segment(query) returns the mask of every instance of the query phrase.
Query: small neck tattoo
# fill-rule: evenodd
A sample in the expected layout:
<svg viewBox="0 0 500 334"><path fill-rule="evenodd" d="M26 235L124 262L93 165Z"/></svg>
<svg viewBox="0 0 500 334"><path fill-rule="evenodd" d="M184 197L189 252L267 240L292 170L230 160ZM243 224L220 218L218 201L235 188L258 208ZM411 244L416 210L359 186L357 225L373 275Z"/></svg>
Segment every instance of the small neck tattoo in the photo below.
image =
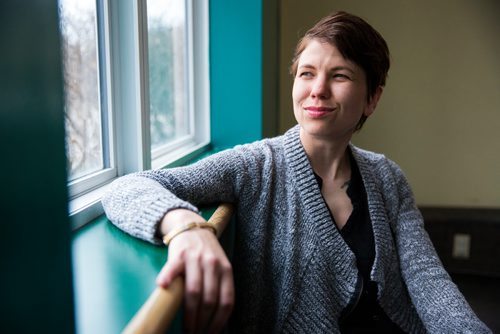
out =
<svg viewBox="0 0 500 334"><path fill-rule="evenodd" d="M351 181L352 180L348 180L346 181L345 181L341 187L341 189L345 189L346 188L350 185Z"/></svg>

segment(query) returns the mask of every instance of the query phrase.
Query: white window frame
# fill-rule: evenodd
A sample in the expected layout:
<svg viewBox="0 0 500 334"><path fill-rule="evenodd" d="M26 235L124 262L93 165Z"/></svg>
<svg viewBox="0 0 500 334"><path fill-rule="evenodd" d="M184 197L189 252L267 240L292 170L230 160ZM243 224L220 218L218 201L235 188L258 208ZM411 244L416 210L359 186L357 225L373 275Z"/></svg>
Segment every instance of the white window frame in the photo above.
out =
<svg viewBox="0 0 500 334"><path fill-rule="evenodd" d="M75 180L67 184L70 196L69 211L73 228L77 228L104 213L100 200L110 182L121 175L153 168L162 168L183 163L198 154L208 149L210 141L210 129L209 54L209 14L208 1L186 0L188 27L186 34L188 42L188 79L190 90L189 102L192 124L193 134L164 146L152 153L150 142L148 61L147 28L147 2L143 0L96 0L103 16L103 27L99 27L99 31L104 34L105 54L105 83L101 83L106 91L106 110L109 123L109 139L110 167L86 177Z"/></svg>

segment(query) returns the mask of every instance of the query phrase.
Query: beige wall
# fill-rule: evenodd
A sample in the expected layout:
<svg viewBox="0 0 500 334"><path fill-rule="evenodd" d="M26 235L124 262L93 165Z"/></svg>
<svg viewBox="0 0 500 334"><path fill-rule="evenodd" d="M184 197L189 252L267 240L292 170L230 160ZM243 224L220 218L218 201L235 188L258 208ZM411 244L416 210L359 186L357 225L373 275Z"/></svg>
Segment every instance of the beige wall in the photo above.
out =
<svg viewBox="0 0 500 334"><path fill-rule="evenodd" d="M387 40L392 56L392 65L384 94L375 114L368 120L363 130L352 139L358 146L384 153L402 166L412 185L419 205L482 207L500 207L500 1L493 0L401 1L391 0L366 1L282 0L280 30L280 111L279 124L281 133L294 124L291 100L291 80L287 70L296 41L315 21L333 10L345 10L361 16L373 25Z"/></svg>

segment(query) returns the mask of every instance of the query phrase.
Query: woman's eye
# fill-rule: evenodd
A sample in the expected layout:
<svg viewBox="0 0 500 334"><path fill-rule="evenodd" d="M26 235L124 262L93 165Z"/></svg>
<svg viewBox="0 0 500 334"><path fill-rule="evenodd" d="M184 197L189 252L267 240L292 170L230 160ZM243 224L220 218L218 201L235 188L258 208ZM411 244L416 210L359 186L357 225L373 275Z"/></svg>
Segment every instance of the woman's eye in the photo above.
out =
<svg viewBox="0 0 500 334"><path fill-rule="evenodd" d="M312 72L301 72L299 75L299 77L311 77L313 76Z"/></svg>
<svg viewBox="0 0 500 334"><path fill-rule="evenodd" d="M334 78L343 79L348 79L350 78L346 75L341 73L337 73L333 75Z"/></svg>

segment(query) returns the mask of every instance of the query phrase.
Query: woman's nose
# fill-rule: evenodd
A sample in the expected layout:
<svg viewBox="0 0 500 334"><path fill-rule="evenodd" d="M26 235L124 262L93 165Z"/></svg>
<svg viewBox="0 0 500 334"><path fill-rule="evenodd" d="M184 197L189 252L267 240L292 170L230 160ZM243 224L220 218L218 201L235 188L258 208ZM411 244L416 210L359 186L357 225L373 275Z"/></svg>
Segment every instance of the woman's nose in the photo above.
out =
<svg viewBox="0 0 500 334"><path fill-rule="evenodd" d="M311 96L315 98L322 99L330 98L331 94L330 88L328 84L328 80L322 76L318 76L314 81L313 85L311 89Z"/></svg>

